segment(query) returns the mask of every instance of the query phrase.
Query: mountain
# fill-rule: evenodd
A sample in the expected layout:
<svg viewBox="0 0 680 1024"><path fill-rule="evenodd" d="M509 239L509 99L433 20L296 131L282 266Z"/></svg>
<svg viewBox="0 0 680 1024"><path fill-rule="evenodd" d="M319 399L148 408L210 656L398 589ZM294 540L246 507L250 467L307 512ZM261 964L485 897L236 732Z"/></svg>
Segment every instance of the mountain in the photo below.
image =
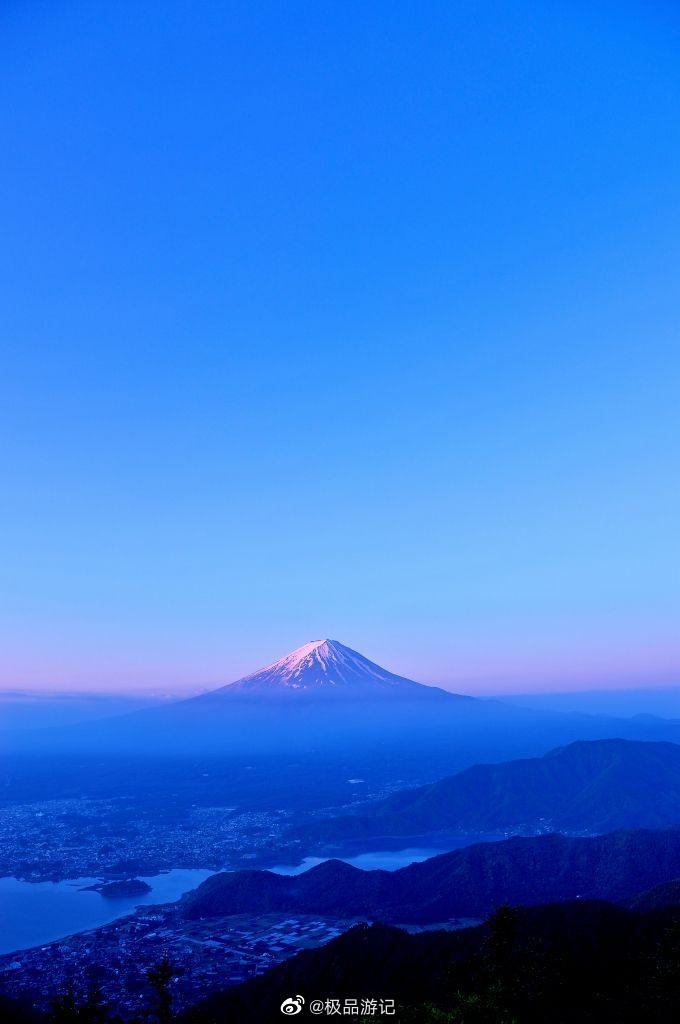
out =
<svg viewBox="0 0 680 1024"><path fill-rule="evenodd" d="M251 1024L268 1024L282 1018L281 1003L298 993L306 999L302 1018L308 1019L311 1000L339 999L341 1013L346 1001L376 1000L363 1019L393 1019L403 1024L434 1024L439 1021L484 1024L513 1021L519 1024L567 1024L614 1021L618 1024L669 1024L677 1019L678 910L641 915L606 903L581 902L500 912L484 925L457 931L430 931L413 934L382 925L359 925L319 949L305 951L249 982L209 996L181 1018L181 1024L217 1024L224 1021L247 1021ZM392 1000L396 1009L392 1018L380 1014L380 1000Z"/></svg>
<svg viewBox="0 0 680 1024"><path fill-rule="evenodd" d="M625 902L644 890L680 876L680 829L662 831L624 830L589 838L574 838L556 834L473 845L394 871L363 871L341 861L329 860L297 876L285 876L265 871L226 872L210 877L184 899L180 910L190 919L245 913L306 913L361 917L399 923L410 922L424 923L441 922L454 918L483 918L503 903L528 905L585 898Z"/></svg>
<svg viewBox="0 0 680 1024"><path fill-rule="evenodd" d="M266 699L296 697L338 697L343 699L386 698L464 700L472 702L473 698L454 695L435 687L430 687L391 673L358 653L334 640L327 639L310 642L270 665L233 683L192 699L192 703L228 699Z"/></svg>
<svg viewBox="0 0 680 1024"><path fill-rule="evenodd" d="M478 765L434 783L400 792L361 809L360 813L319 821L294 831L307 849L315 844L379 836L413 836L445 831L529 831L546 830L604 832L619 828L654 828L680 825L680 745L673 743L607 739L592 741L579 741L551 751L539 758L522 759L499 764Z"/></svg>
<svg viewBox="0 0 680 1024"><path fill-rule="evenodd" d="M373 750L402 747L413 730L415 747L423 748L435 734L440 748L451 722L473 719L481 713L487 721L495 715L489 703L418 683L393 673L338 642L329 639L311 641L277 661L241 679L201 695L126 717L126 727L143 728L145 744L155 742L158 735L164 735L176 750L187 745L195 749L217 749L232 753L239 751L294 754L355 749L356 745ZM495 707L505 720L509 714L500 702ZM509 712L524 717L526 712Z"/></svg>
<svg viewBox="0 0 680 1024"><path fill-rule="evenodd" d="M271 772L274 807L284 806L275 794L280 774L287 790L292 768L306 759L311 762L310 774L325 775L333 782L323 790L331 797L316 806L350 801L347 780L361 778L375 791L390 786L429 782L483 761L494 762L543 754L550 748L576 740L620 736L637 739L680 739L680 723L620 720L603 716L571 715L514 707L499 701L455 694L396 675L335 640L319 640L308 643L263 669L208 693L97 722L15 736L5 748L12 753L42 752L131 755L166 759L204 759L197 778L203 778L205 759L230 759L234 763L247 756L249 764L277 759L277 772ZM211 802L243 803L244 787L214 794Z"/></svg>

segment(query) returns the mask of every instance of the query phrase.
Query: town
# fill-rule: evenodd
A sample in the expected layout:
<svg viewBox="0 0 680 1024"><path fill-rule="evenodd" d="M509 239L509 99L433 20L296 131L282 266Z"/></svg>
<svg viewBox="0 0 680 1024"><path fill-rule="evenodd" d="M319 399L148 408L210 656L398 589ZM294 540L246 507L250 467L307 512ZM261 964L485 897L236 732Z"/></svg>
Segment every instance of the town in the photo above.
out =
<svg viewBox="0 0 680 1024"><path fill-rule="evenodd" d="M165 810L155 810L147 805L130 809L113 800L73 799L42 801L8 806L0 809L0 877L9 875L29 881L56 881L88 877L125 878L135 875L150 875L175 867L198 867L216 870L262 861L281 851L280 836L290 817L286 812L244 811L231 807L190 807L179 817L170 817Z"/></svg>
<svg viewBox="0 0 680 1024"><path fill-rule="evenodd" d="M145 972L167 957L174 971L172 991L176 1009L191 1005L210 992L246 980L302 950L324 944L356 923L355 919L342 920L311 916L266 915L255 918L243 915L199 921L184 921L177 903L140 910L103 927L31 949L0 956L0 990L6 995L24 999L28 993L35 1009L47 1009L55 999L72 988L78 998L84 998L95 986L105 1004L125 1019L133 1018L148 1003L149 991Z"/></svg>

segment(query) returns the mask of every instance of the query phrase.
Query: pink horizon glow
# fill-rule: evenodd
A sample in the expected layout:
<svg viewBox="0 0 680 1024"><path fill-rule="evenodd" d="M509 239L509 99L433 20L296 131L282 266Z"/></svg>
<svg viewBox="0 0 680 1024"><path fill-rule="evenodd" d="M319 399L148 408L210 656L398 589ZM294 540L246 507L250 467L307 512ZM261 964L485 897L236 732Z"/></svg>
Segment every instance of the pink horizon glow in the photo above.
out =
<svg viewBox="0 0 680 1024"><path fill-rule="evenodd" d="M608 652L591 650L576 654L551 655L543 651L535 657L526 655L503 658L500 654L456 659L444 664L438 659L411 653L407 656L394 657L374 651L359 651L386 669L425 684L473 695L578 692L595 689L618 690L641 688L670 688L680 685L680 652L657 649L619 650L615 658ZM76 659L60 665L22 661L0 664L0 692L112 695L137 695L162 698L189 696L233 682L271 663L276 657L254 659L246 653L230 660L232 668L203 660L177 659L169 666L139 658L136 664L120 659L106 668Z"/></svg>

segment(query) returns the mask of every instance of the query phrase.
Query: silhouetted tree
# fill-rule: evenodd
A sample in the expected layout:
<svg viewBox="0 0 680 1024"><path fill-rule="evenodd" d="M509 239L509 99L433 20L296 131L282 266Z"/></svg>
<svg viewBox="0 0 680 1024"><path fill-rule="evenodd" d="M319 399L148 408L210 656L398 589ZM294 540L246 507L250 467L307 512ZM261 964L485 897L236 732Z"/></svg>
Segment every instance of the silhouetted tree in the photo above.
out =
<svg viewBox="0 0 680 1024"><path fill-rule="evenodd" d="M176 973L167 956L157 965L146 972L146 976L155 994L156 1002L154 1013L158 1024L171 1024L173 1018L172 1007L172 995L170 987L173 978Z"/></svg>
<svg viewBox="0 0 680 1024"><path fill-rule="evenodd" d="M51 1024L115 1024L120 1018L111 1016L108 1009L103 1003L101 987L98 980L93 976L84 999L78 999L73 981L69 982L65 992L54 999L48 1012L47 1021Z"/></svg>

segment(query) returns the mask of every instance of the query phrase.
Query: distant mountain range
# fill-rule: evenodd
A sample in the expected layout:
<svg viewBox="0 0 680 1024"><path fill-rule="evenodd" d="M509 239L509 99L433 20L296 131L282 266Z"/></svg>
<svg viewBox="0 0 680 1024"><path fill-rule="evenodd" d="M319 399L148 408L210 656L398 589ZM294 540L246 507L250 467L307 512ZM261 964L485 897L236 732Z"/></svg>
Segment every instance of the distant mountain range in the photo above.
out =
<svg viewBox="0 0 680 1024"><path fill-rule="evenodd" d="M624 830L589 838L574 838L556 834L477 844L393 871L363 871L338 860L329 860L297 876L286 876L264 871L227 872L214 875L185 897L180 909L189 919L244 913L284 912L364 917L371 920L426 923L446 921L453 918L483 918L503 903L528 905L578 899L601 899L624 903L639 893L680 876L680 829L660 831Z"/></svg>
<svg viewBox="0 0 680 1024"><path fill-rule="evenodd" d="M511 830L529 832L544 830L603 832L619 828L680 826L680 745L673 743L607 739L592 741L578 741L539 757L496 764L478 765L431 784L396 793L353 814L317 821L294 831L307 848L336 841L383 836L414 836L446 831L487 832Z"/></svg>

